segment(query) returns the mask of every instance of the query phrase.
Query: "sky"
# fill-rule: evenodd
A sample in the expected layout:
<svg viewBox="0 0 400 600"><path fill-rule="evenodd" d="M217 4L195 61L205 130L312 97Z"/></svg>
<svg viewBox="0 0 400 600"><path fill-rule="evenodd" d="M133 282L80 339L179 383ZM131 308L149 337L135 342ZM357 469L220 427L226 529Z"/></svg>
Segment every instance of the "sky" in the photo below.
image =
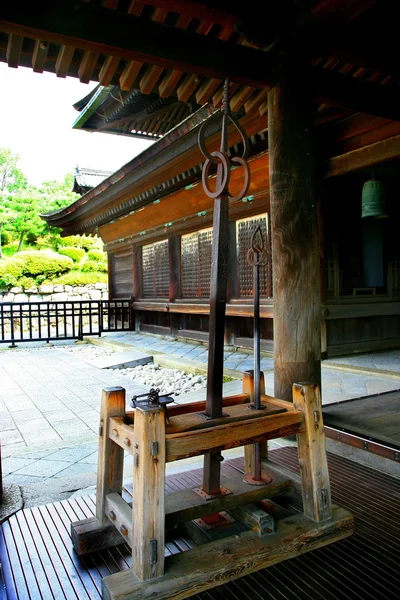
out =
<svg viewBox="0 0 400 600"><path fill-rule="evenodd" d="M20 155L19 167L25 174L32 185L39 186L46 180L63 180L67 173L75 170L76 166L113 171L122 166L147 147L151 142L144 140L129 139L122 136L77 130L72 130L72 125L79 114L72 105L86 95L95 87L96 83L83 84L77 79L69 77L62 79L51 73L35 73L30 69L20 67L16 69L10 68L4 63L0 63L0 147L9 148Z"/></svg>

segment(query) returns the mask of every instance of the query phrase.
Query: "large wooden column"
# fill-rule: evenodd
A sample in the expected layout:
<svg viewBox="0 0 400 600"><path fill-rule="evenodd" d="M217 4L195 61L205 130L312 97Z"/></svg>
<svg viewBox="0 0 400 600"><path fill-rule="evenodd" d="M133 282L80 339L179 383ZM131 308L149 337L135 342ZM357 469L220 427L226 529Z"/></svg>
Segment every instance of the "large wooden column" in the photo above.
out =
<svg viewBox="0 0 400 600"><path fill-rule="evenodd" d="M271 222L272 228L273 281L274 307L275 397L292 401L292 383L308 381L320 385L320 364L321 344L320 321L320 274L314 144L313 104L307 93L308 86L302 69L293 55L285 54L282 58L279 83L269 92L268 105Z"/></svg>

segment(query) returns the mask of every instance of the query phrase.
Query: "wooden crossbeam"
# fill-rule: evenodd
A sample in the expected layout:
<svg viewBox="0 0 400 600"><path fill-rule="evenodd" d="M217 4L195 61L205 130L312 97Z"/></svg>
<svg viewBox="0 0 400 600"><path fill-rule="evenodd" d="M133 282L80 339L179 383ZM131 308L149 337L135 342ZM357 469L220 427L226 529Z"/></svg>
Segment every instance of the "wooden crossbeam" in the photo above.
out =
<svg viewBox="0 0 400 600"><path fill-rule="evenodd" d="M220 451L253 443L288 435L296 434L302 432L304 428L304 417L300 411L293 410L285 413L263 417L258 417L245 422L241 421L200 430L166 435L166 445L167 463L193 456L197 456L209 452Z"/></svg>
<svg viewBox="0 0 400 600"><path fill-rule="evenodd" d="M301 514L294 515L283 519L277 523L275 534L259 537L253 530L207 544L165 559L165 576L145 582L139 582L132 569L111 575L103 579L103 600L128 598L132 600L141 600L147 597L153 597L162 600L172 599L181 600L195 594L277 563L294 557L351 535L353 531L353 517L345 509L334 506L332 520L316 523L311 521Z"/></svg>
<svg viewBox="0 0 400 600"><path fill-rule="evenodd" d="M343 175L347 173L367 167L370 167L382 162L400 157L400 134L392 137L341 155L331 158L325 162L323 175L325 178Z"/></svg>
<svg viewBox="0 0 400 600"><path fill-rule="evenodd" d="M224 479L223 484L231 493L227 495L220 495L207 501L190 488L167 494L165 500L165 530L171 530L190 520L214 514L220 511L226 511L236 507L257 502L264 499L284 495L298 494L293 486L292 475L281 474L280 469L275 466L268 464L267 470L272 479L271 483L258 486L252 486L245 482L242 474ZM131 503L127 503L118 493L109 493L105 499L105 513L108 518L107 522L101 526L97 519L92 517L72 524L71 528L74 548L79 555L84 555L93 551L117 545L126 542L132 547L132 534L133 528ZM294 475L296 486L298 477Z"/></svg>
<svg viewBox="0 0 400 600"><path fill-rule="evenodd" d="M362 80L330 70L314 67L312 74L312 84L315 97L320 102L324 102L354 110L356 112L361 112L393 120L400 120L400 94L396 89Z"/></svg>

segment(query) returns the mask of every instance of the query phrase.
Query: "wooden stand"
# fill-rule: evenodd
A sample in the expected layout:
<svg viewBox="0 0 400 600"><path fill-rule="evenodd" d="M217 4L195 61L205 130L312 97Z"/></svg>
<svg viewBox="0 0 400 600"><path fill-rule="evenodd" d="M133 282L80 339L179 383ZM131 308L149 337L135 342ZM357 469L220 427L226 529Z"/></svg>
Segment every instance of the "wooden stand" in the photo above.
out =
<svg viewBox="0 0 400 600"><path fill-rule="evenodd" d="M97 499L97 517L72 524L72 538L75 549L80 555L126 541L132 547L132 569L103 578L103 599L137 600L149 597L158 599L182 599L228 581L351 535L353 527L353 517L345 510L331 505L319 390L314 384L293 385L293 404L261 394L264 410L249 410L251 374L244 374L244 393L223 399L224 416L211 420L204 419L205 402L169 407L167 425L163 410L157 405L144 406L128 413L124 412L125 394L122 388L104 389L101 407ZM247 448L246 473L251 471L251 445L289 434L298 434L301 477L287 473L270 464L264 451L261 468L271 477L271 482L260 485L249 485L241 475L223 481L224 493L208 498L202 489L185 489L165 496L165 463L180 459L241 446ZM164 558L164 531L196 519L211 522L222 513L236 525L224 535L196 535L197 548ZM133 494L132 507L121 498L123 449L133 455ZM300 493L303 497L304 513L287 516L286 512L272 501L260 502L273 497ZM192 524L188 530L197 530Z"/></svg>

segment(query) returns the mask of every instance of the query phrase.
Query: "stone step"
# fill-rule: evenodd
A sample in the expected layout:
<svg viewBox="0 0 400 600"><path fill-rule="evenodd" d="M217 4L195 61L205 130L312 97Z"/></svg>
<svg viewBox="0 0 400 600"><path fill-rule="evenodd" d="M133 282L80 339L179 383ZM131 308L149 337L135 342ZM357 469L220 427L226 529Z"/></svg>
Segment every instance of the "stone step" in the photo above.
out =
<svg viewBox="0 0 400 600"><path fill-rule="evenodd" d="M127 351L123 352L118 352L111 355L98 357L86 360L87 363L100 369L120 368L129 367L134 367L147 364L153 362L153 356L137 351Z"/></svg>

